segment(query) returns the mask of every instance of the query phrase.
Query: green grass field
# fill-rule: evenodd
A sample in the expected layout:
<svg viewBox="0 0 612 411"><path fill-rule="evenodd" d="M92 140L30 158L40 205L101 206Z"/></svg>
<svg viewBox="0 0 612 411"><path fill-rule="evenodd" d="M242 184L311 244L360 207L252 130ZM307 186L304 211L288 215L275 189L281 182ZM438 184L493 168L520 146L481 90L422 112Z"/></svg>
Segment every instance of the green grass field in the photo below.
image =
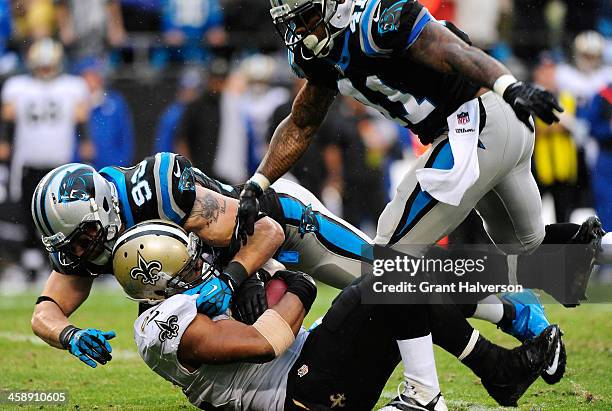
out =
<svg viewBox="0 0 612 411"><path fill-rule="evenodd" d="M66 352L50 348L33 335L30 328L30 317L36 294L31 293L0 298L0 390L66 390L69 394L69 406L46 406L55 409L168 409L192 408L179 389L149 370L139 357L132 339L132 325L137 309L136 304L123 297L119 292L106 289L94 289L90 298L73 317L74 324L115 330L119 336L112 341L114 359L107 366L91 369ZM569 311L557 305L546 305L550 320L562 324L568 353L568 369L564 381L554 386L548 386L541 379L532 386L520 402L520 410L612 410L612 305L590 304ZM479 410L496 409L496 404L489 398L476 377L455 359L441 350L437 350L438 371L443 391L451 410ZM317 301L306 322L307 325L324 313L336 291L322 286ZM515 340L483 322L474 321L482 333L494 341L509 347L517 344ZM383 393L380 404L395 396L397 387L401 380L401 372L397 369ZM0 409L9 409L8 405L0 403Z"/></svg>

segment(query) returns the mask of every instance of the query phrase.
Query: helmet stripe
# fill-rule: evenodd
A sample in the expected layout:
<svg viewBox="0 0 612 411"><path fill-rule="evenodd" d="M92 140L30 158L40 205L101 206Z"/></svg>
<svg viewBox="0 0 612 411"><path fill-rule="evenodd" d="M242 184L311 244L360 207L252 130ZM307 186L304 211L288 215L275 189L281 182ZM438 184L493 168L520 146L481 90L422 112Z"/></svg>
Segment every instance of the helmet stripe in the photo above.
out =
<svg viewBox="0 0 612 411"><path fill-rule="evenodd" d="M135 226L120 237L114 247L114 251L118 249L127 242L145 235L153 235L168 236L176 239L182 242L186 247L189 243L189 237L179 228L169 223L157 221Z"/></svg>
<svg viewBox="0 0 612 411"><path fill-rule="evenodd" d="M49 173L48 177L38 191L39 198L35 201L33 198L32 210L36 212L35 216L39 226L44 235L49 236L55 234L49 221L46 211L46 206L45 199L48 188L52 180L62 171L74 165L75 164L67 164L57 168L53 171ZM36 202L38 202L38 209L36 209Z"/></svg>

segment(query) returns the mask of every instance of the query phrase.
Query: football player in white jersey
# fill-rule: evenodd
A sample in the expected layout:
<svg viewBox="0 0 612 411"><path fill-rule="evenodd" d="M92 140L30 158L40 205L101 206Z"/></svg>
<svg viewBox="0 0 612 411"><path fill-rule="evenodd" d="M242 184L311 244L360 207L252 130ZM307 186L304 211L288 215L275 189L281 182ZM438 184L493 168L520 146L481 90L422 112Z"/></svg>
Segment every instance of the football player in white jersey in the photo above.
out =
<svg viewBox="0 0 612 411"><path fill-rule="evenodd" d="M271 262L265 267L274 278L281 278L287 285L287 292L251 326L235 321L229 312L211 319L199 313L199 298L209 290L206 285L213 274L198 253L197 237L189 235L176 225L163 221L150 221L136 225L118 238L113 251L113 268L116 277L131 298L156 304L139 316L134 326L135 338L140 355L152 370L183 389L190 402L203 409L252 410L314 410L334 408L340 404L349 410L371 410L399 360L397 339L423 336L431 332L437 344L457 355L442 329L469 339L472 329L463 318L440 317L426 305L369 305L361 303L361 293L374 277L364 276L345 289L335 301L318 327L306 332L301 325L316 296L314 281L307 274L285 270ZM512 350L503 349L481 338L469 361L464 361L481 379L488 392L501 404L514 405L554 354L559 332L558 326L549 326L537 337ZM446 409L441 396L436 399L440 406L431 409ZM185 289L198 289L194 295L184 294Z"/></svg>
<svg viewBox="0 0 612 411"><path fill-rule="evenodd" d="M27 65L30 73L12 77L7 80L2 89L2 106L1 110L2 124L0 131L0 161L6 161L11 157L11 196L15 201L22 198L23 210L29 209L29 202L37 183L48 171L57 166L71 161L78 146L84 161L92 158L92 148L87 129L89 110L87 87L81 78L63 73L62 69L63 51L61 44L49 38L36 41L30 48L27 55ZM22 257L24 266L32 275L43 266L44 261L39 251L39 242L31 219L24 218L24 223L27 229L27 243Z"/></svg>

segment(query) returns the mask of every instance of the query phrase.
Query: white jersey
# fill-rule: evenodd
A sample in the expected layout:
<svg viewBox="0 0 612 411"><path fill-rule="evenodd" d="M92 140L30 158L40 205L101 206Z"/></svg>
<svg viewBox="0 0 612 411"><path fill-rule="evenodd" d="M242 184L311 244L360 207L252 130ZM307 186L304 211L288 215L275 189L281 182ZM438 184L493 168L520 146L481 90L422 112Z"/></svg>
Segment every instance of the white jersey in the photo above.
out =
<svg viewBox="0 0 612 411"><path fill-rule="evenodd" d="M197 296L188 296L180 294L172 297L157 306L151 308L139 316L134 325L134 335L140 355L150 368L167 380L181 387L191 403L198 407L204 403L227 410L237 410L266 411L283 410L288 373L299 354L308 334L305 330L301 330L292 346L281 356L265 364L237 363L222 365L203 365L192 373L181 365L177 357L178 348L183 334L197 314L195 302ZM225 316L218 316L215 321L234 321Z"/></svg>
<svg viewBox="0 0 612 411"><path fill-rule="evenodd" d="M41 168L51 168L71 161L75 152L75 128L76 124L75 109L78 104L87 102L88 92L85 82L80 77L64 74L53 79L43 80L27 75L18 75L7 80L2 90L2 104L12 104L16 111L15 126L15 139L13 149L13 157L15 162L22 166L31 166Z"/></svg>

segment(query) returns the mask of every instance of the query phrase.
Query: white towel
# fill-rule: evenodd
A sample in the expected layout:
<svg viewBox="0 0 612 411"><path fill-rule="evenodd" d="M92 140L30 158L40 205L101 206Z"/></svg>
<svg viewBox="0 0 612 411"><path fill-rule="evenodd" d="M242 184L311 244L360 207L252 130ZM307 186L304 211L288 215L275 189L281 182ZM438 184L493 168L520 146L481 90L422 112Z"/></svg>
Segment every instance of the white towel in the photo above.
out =
<svg viewBox="0 0 612 411"><path fill-rule="evenodd" d="M455 164L451 170L442 170L431 168L416 169L416 176L423 190L439 201L455 206L459 205L465 193L479 178L479 167L477 151L479 136L480 114L478 98L464 104L454 113L448 117L449 132L448 137Z"/></svg>

